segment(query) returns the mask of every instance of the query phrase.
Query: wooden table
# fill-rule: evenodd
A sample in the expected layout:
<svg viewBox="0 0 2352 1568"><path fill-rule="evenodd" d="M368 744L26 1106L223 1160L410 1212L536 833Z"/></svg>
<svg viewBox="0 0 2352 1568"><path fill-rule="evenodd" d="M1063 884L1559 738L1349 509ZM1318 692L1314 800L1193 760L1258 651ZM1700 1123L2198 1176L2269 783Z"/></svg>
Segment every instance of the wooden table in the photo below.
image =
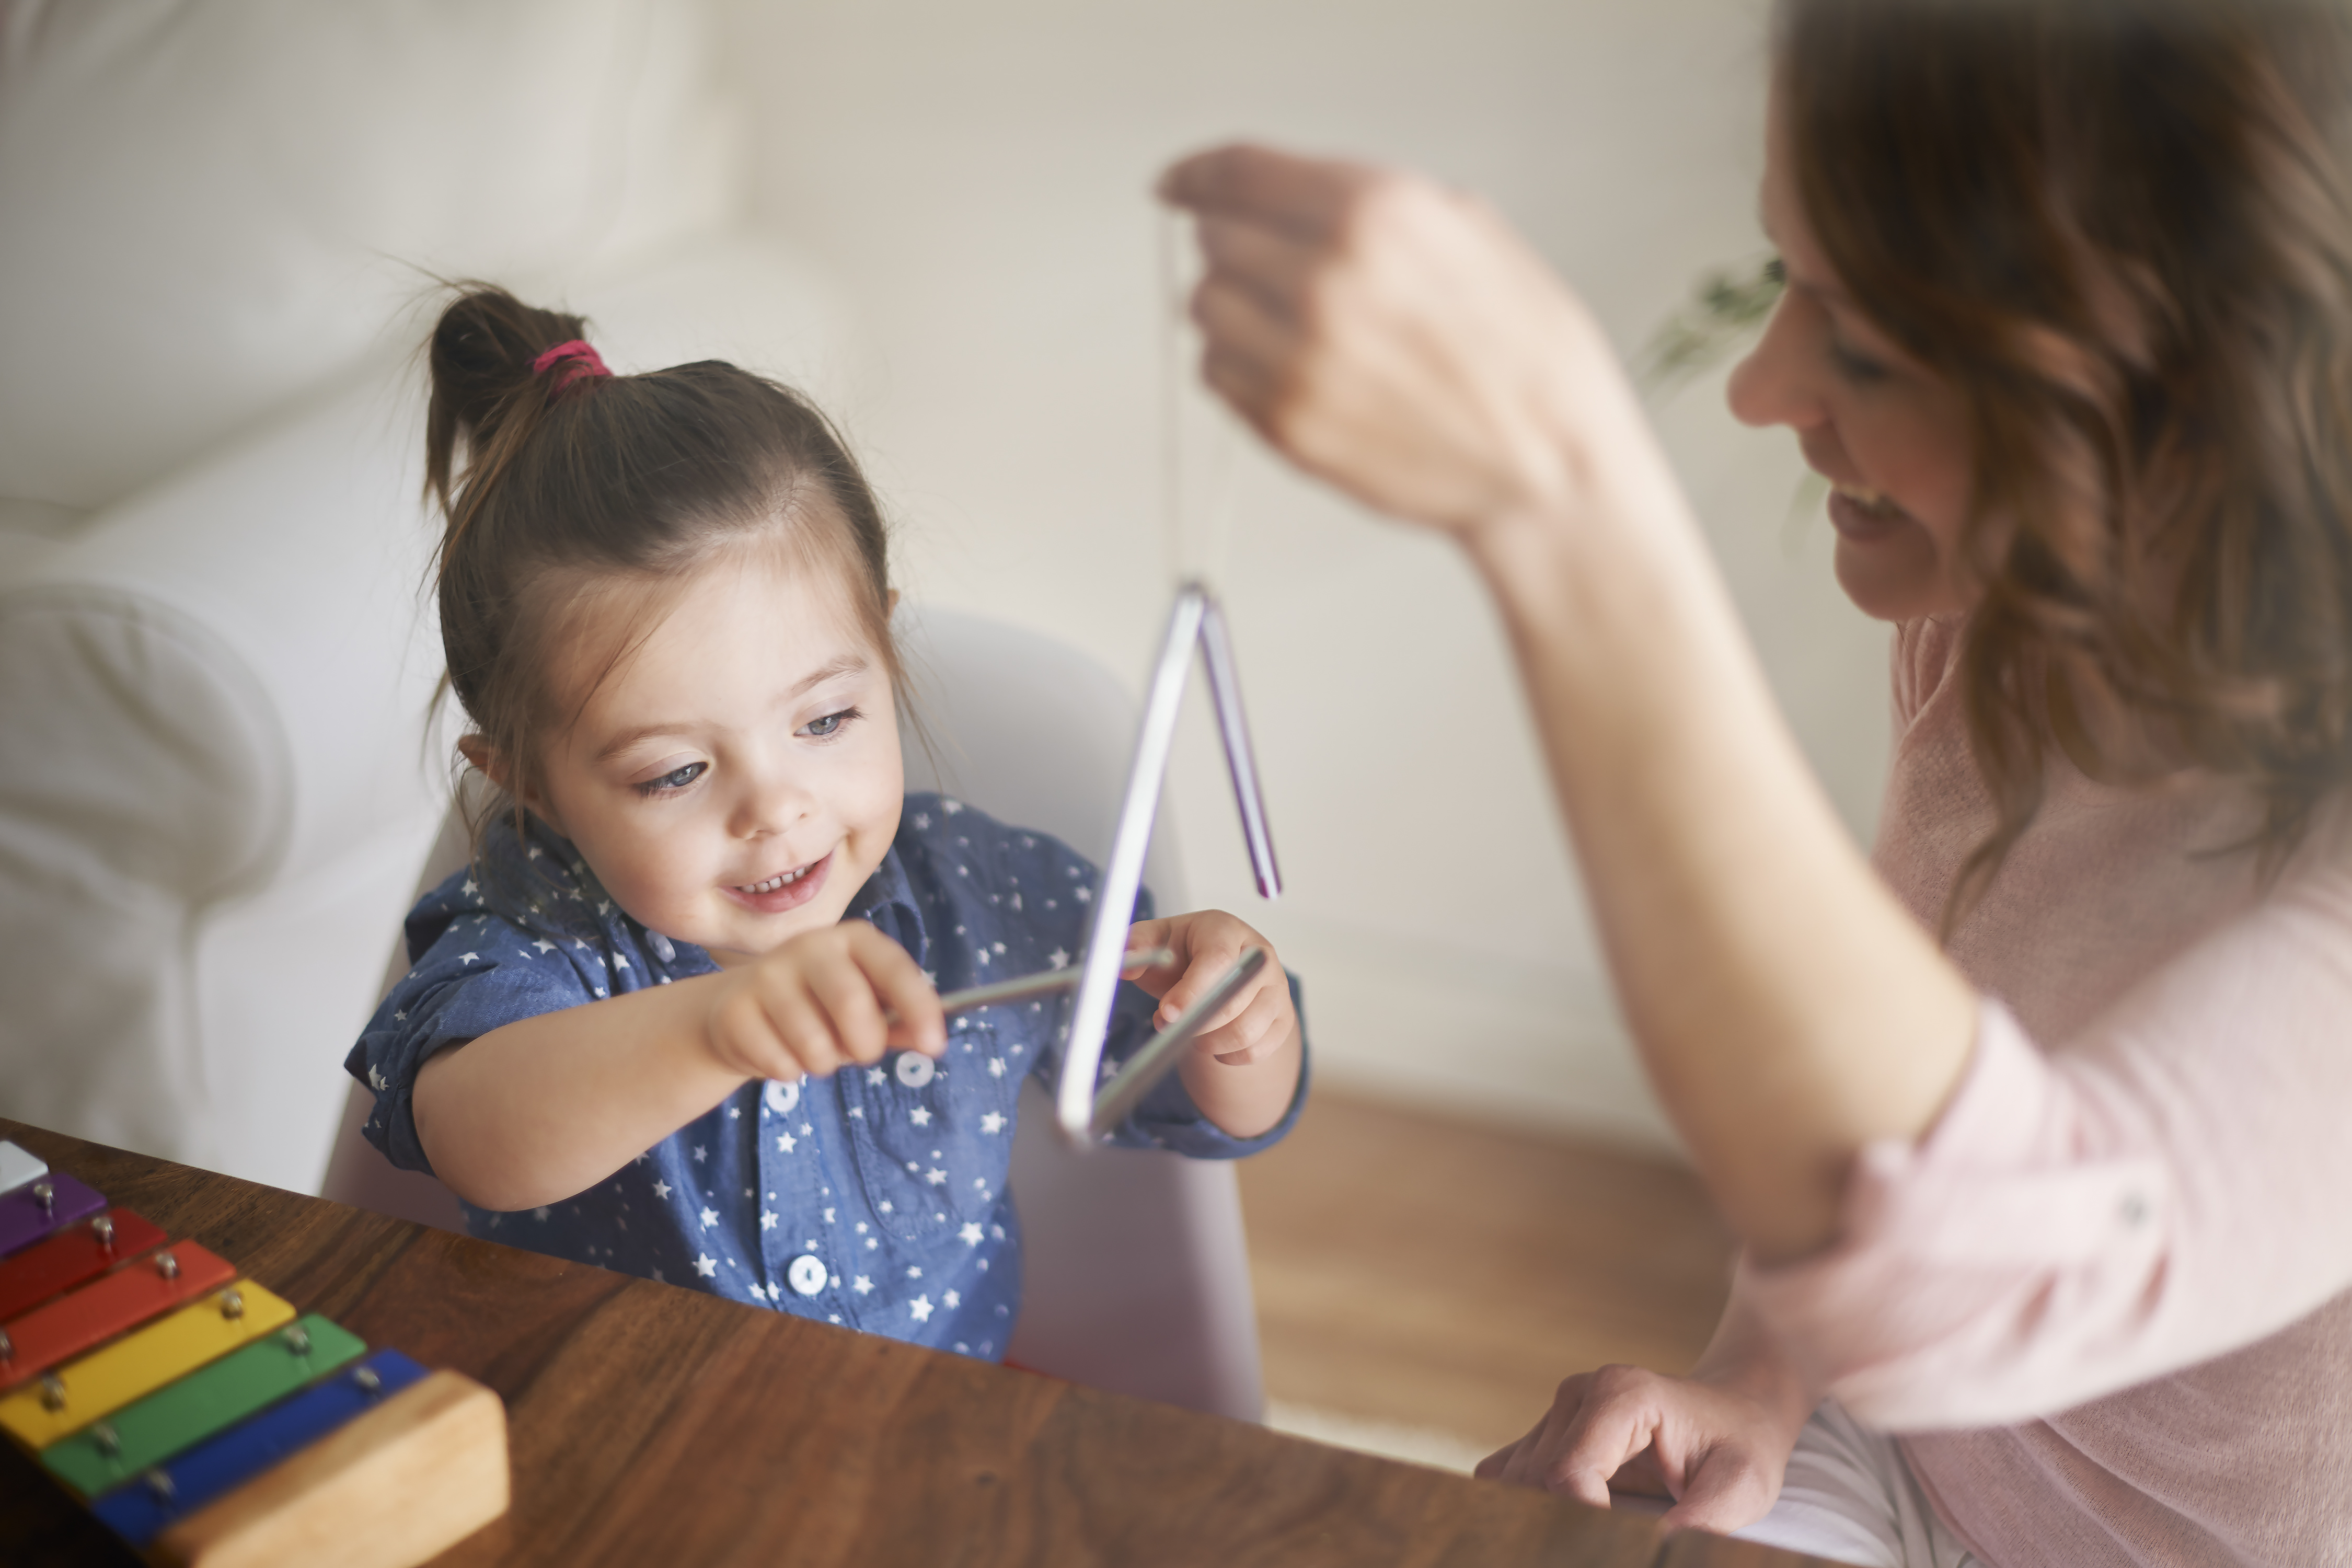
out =
<svg viewBox="0 0 2352 1568"><path fill-rule="evenodd" d="M509 1409L515 1498L510 1514L437 1560L442 1564L938 1564L1282 1565L1387 1563L1636 1568L1764 1568L1807 1559L1695 1533L1664 1541L1649 1520L1287 1437L1248 1424L1146 1403L448 1233L1 1121L5 1135L166 1228L202 1242L303 1310L323 1312L366 1340L471 1375L501 1394ZM0 1563L122 1565L137 1561L12 1447L0 1442Z"/></svg>

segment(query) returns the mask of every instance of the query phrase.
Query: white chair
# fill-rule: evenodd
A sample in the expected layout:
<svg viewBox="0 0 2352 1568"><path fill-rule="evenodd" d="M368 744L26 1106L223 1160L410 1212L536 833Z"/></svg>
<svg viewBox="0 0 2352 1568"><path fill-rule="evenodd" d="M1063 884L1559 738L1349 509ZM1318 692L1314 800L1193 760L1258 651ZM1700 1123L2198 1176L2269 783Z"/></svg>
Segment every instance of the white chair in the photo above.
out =
<svg viewBox="0 0 2352 1568"><path fill-rule="evenodd" d="M1154 1152L1111 1150L1077 1155L1058 1142L1045 1096L1027 1087L1011 1176L1026 1240L1024 1304L1007 1358L1036 1371L1100 1388L1254 1421L1264 1412L1256 1325L1237 1188L1232 1165ZM911 733L906 735L908 788L942 788L1004 820L1050 831L1097 861L1107 853L1138 713L1119 685L1086 656L1038 635L971 616L934 609L898 616L935 761ZM370 1099L353 1084L321 1194L329 1198L451 1229L463 1228L454 1198L432 1178L394 1170L359 1134ZM1146 873L1162 910L1187 908L1164 805ZM445 827L419 889L462 864L465 842L454 821ZM385 984L406 965L398 952Z"/></svg>

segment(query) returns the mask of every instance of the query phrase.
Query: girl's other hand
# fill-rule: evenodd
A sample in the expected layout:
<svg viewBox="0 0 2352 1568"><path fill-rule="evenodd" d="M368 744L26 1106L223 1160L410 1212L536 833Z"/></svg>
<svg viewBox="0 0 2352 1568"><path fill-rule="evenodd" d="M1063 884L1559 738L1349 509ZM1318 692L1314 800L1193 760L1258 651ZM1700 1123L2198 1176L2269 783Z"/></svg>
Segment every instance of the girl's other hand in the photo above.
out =
<svg viewBox="0 0 2352 1568"><path fill-rule="evenodd" d="M1549 267L1483 202L1402 172L1237 144L1186 158L1161 176L1160 197L1195 216L1205 269L1192 307L1204 336L1203 377L1267 440L1296 462L1382 511L1461 533L1488 520L1557 510L1591 489L1592 457L1618 451L1614 433L1638 411L1604 336Z"/></svg>
<svg viewBox="0 0 2352 1568"><path fill-rule="evenodd" d="M721 1067L751 1078L826 1077L845 1065L874 1063L891 1048L912 1049L935 1058L944 1050L946 1029L937 993L907 951L860 919L799 934L754 962L723 971L706 1017L706 1044Z"/></svg>
<svg viewBox="0 0 2352 1568"><path fill-rule="evenodd" d="M1270 1056L1292 1039L1297 1022L1286 975L1270 942L1252 928L1223 911L1209 910L1136 923L1130 927L1126 943L1130 952L1165 947L1175 955L1172 963L1129 973L1127 977L1160 1002L1154 1015L1155 1028L1165 1028L1217 984L1252 946L1265 949L1268 962L1249 983L1223 1004L1193 1042L1194 1050L1230 1066L1244 1065Z"/></svg>
<svg viewBox="0 0 2352 1568"><path fill-rule="evenodd" d="M1625 1365L1611 1365L1563 1380L1549 1411L1525 1436L1484 1459L1475 1475L1570 1495L1595 1506L1609 1507L1611 1489L1675 1499L1662 1522L1670 1528L1697 1527L1720 1531L1735 1531L1764 1516L1776 1499L1803 1418L1794 1426L1770 1403L1734 1388L1694 1378L1673 1378Z"/></svg>

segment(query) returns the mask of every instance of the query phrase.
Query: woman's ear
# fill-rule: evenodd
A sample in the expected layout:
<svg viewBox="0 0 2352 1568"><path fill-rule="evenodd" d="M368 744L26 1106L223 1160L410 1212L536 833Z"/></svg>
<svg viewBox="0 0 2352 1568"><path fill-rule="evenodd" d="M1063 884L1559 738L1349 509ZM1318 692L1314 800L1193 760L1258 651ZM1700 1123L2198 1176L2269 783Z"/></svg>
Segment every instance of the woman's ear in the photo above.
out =
<svg viewBox="0 0 2352 1568"><path fill-rule="evenodd" d="M486 776L494 786L518 799L528 811L544 820L560 836L564 831L541 790L533 785L517 791L513 771L505 753L477 732L459 737L457 747L468 763Z"/></svg>

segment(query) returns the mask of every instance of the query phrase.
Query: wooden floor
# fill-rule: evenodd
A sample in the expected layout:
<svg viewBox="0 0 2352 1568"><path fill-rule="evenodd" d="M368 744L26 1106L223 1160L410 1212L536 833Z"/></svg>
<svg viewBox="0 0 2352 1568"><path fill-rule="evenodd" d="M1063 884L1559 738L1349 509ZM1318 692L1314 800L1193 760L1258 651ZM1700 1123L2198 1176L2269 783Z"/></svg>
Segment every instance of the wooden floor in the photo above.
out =
<svg viewBox="0 0 2352 1568"><path fill-rule="evenodd" d="M1695 1178L1676 1164L1559 1138L1412 1111L1319 1089L1291 1138L1240 1168L1270 1399L1386 1423L1436 1428L1490 1449L1520 1435L1541 1415L1561 1376L1617 1361L1679 1373L1696 1358L1723 1304L1731 1247Z"/></svg>

